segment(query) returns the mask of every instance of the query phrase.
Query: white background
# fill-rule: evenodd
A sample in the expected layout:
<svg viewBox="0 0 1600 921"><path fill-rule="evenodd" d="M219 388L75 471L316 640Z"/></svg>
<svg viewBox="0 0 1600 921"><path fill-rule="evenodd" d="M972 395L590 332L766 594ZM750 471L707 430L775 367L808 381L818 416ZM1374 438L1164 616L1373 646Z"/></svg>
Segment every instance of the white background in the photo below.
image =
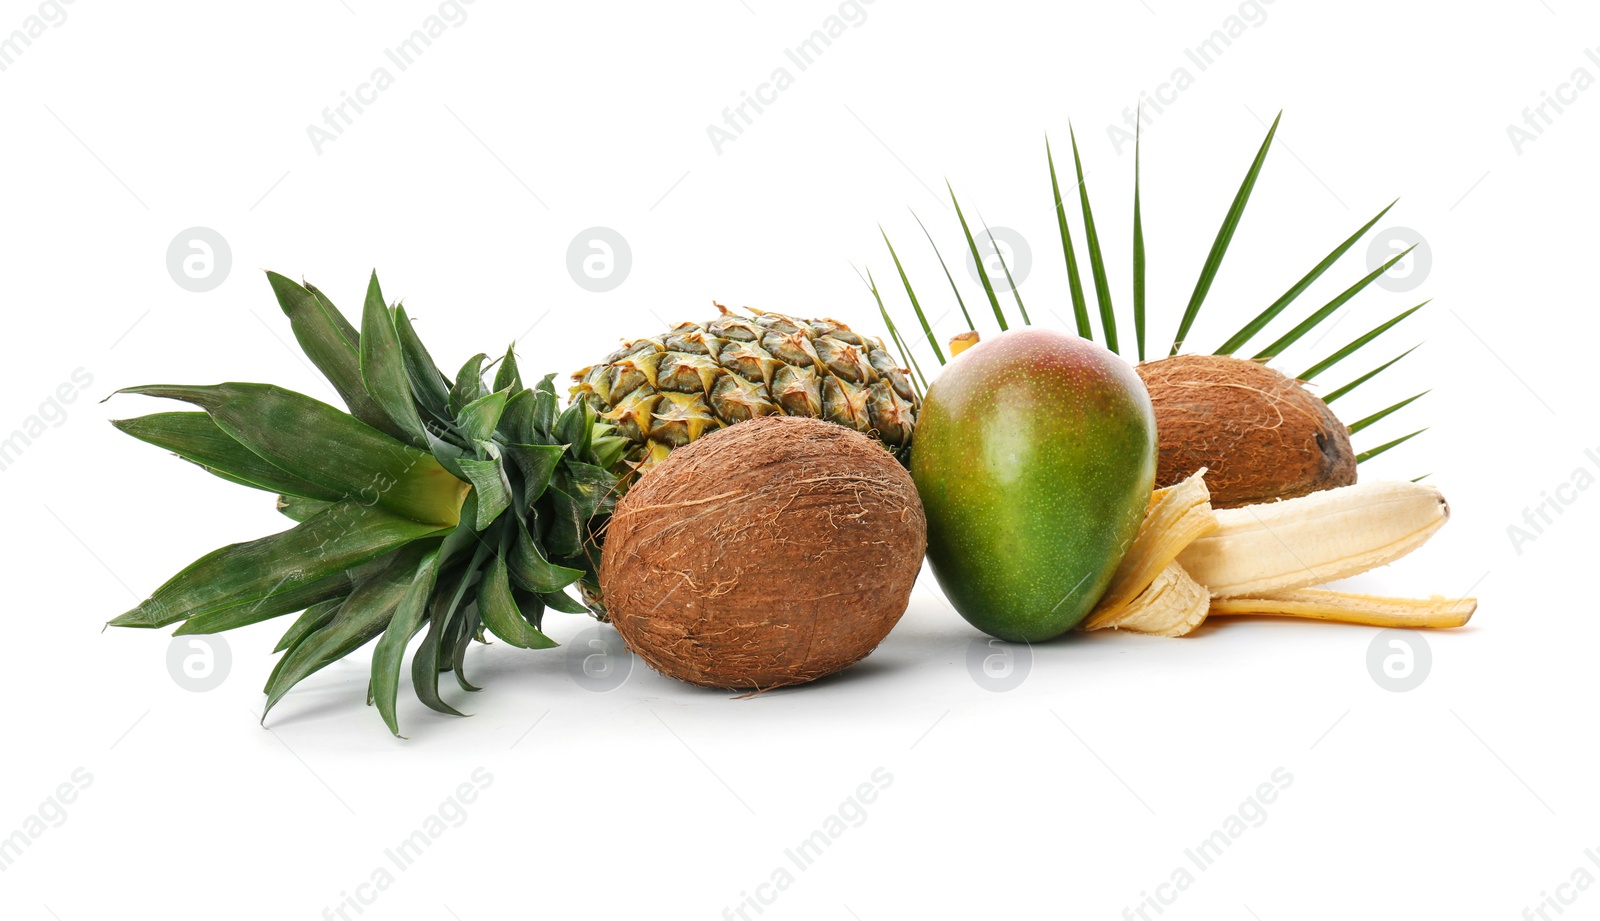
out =
<svg viewBox="0 0 1600 921"><path fill-rule="evenodd" d="M1462 5L1378 2L1246 4L1252 24L1203 72L1185 55L1242 9L1234 2L942 3L878 0L803 73L784 56L840 7L768 0L539 5L479 0L320 154L306 133L439 6L366 0L141 5L79 0L0 73L5 330L0 435L45 412L55 422L4 470L7 664L0 836L18 829L81 766L94 780L0 877L0 914L9 919L188 918L320 918L359 891L377 899L347 917L472 921L527 916L721 918L786 865L795 882L750 918L1124 917L1281 766L1294 782L1161 918L1520 918L1600 848L1600 798L1593 780L1595 493L1582 491L1538 540L1515 545L1506 531L1600 450L1593 409L1596 91L1587 90L1519 153L1505 129L1590 61L1600 17L1575 0ZM1325 379L1337 384L1420 341L1417 353L1336 407L1347 422L1429 387L1432 394L1356 439L1364 448L1428 424L1429 432L1363 468L1363 477L1431 477L1451 500L1455 519L1424 551L1357 584L1377 592L1480 596L1471 627L1426 637L1433 669L1416 691L1386 692L1367 672L1371 628L1270 621L1222 623L1185 639L1081 635L1032 649L1030 670L1012 691L985 690L967 664L978 633L947 608L927 576L901 625L869 660L837 678L748 700L689 688L637 667L618 690L596 694L568 677L569 652L475 647L467 665L482 694L445 693L475 717L438 717L401 689L402 742L363 703L368 651L309 679L257 727L277 622L229 635L233 670L216 691L190 693L168 676L166 633L100 629L203 551L282 528L269 498L217 480L116 433L104 420L173 407L108 392L129 384L265 380L333 399L298 356L259 268L310 279L352 312L373 266L446 365L517 339L525 368L568 372L665 323L710 317L712 298L882 328L852 263L893 279L876 223L894 238L947 336L962 325L907 205L926 220L977 308L942 185L948 176L968 212L1026 236L1035 262L1021 289L1041 325L1070 323L1043 153L1047 131L1064 170L1075 122L1127 342L1132 158L1105 130L1181 66L1195 79L1145 132L1143 170L1153 343L1168 343L1213 235L1274 112L1287 113L1250 208L1191 341L1212 348L1398 194L1385 226L1417 230L1432 251L1428 277L1410 293L1372 288L1281 363L1290 374L1425 296L1435 302ZM357 887L480 766L494 777L467 814L384 892ZM586 292L566 272L568 243L591 226L613 227L631 243L632 273L611 293ZM232 272L208 293L182 290L165 269L168 243L192 226L215 228L231 245ZM881 766L894 780L813 866L800 873L784 858ZM795 83L718 154L705 129L783 65ZM1367 271L1363 242L1296 307L1296 318ZM61 413L40 407L80 367L94 383ZM38 3L4 0L0 36L24 24ZM554 613L546 626L565 643L592 624ZM1579 917L1600 912L1600 890L1567 889Z"/></svg>

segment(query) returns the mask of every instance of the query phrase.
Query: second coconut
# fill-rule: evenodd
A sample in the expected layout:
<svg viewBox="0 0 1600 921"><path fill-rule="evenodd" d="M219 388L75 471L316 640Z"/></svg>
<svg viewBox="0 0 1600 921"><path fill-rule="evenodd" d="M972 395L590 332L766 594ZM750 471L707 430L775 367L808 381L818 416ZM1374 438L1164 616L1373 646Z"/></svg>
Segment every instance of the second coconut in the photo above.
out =
<svg viewBox="0 0 1600 921"><path fill-rule="evenodd" d="M943 370L927 391L914 442L911 471L927 513L929 561L944 592L962 616L985 633L1010 641L1043 642L1074 628L1091 611L1140 528L1152 492L1157 464L1156 421L1146 387L1128 363L1094 343L1052 330L1029 328L1007 332L967 349Z"/></svg>

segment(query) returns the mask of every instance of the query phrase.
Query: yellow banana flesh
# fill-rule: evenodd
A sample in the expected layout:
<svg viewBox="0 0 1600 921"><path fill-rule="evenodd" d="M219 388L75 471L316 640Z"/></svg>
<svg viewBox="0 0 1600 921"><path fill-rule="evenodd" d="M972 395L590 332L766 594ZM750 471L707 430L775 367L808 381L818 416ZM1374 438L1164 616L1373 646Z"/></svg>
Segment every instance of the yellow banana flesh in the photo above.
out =
<svg viewBox="0 0 1600 921"><path fill-rule="evenodd" d="M1309 587L1359 574L1391 562L1418 548L1449 519L1448 505L1436 488L1412 482L1365 482L1283 501L1216 511L1217 529L1189 544L1177 557L1178 562L1215 597L1259 596Z"/></svg>
<svg viewBox="0 0 1600 921"><path fill-rule="evenodd" d="M1401 628L1448 628L1466 624L1476 609L1476 599L1410 599L1373 596L1308 587L1361 572L1398 559L1427 540L1448 518L1448 507L1436 488L1406 483L1368 483L1281 502L1214 512L1201 470L1176 486L1154 491L1145 521L1118 568L1107 591L1081 630L1113 629L1165 636L1183 636L1212 616L1273 615Z"/></svg>

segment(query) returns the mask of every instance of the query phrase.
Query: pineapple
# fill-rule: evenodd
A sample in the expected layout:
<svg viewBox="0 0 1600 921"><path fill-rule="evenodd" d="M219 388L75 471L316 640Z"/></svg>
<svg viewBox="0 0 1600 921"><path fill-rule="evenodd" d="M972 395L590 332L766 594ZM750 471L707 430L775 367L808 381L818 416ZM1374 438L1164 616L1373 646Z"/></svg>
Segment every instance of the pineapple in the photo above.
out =
<svg viewBox="0 0 1600 921"><path fill-rule="evenodd" d="M803 320L753 309L747 319L718 304L721 316L705 323L681 323L663 335L629 341L598 364L574 373L573 400L587 405L627 443L624 459L636 469L647 466L709 431L763 415L781 414L825 419L876 437L904 462L908 458L920 397L880 340L867 339L833 320Z"/></svg>
<svg viewBox="0 0 1600 921"><path fill-rule="evenodd" d="M882 346L833 321L802 321L763 312L679 326L661 337L636 340L577 377L570 405L560 411L552 374L526 387L512 350L492 369L483 354L472 357L452 379L439 371L401 305L386 305L375 273L369 283L359 332L319 290L270 272L268 278L304 352L338 392L349 412L282 388L257 383L133 387L120 391L187 402L204 411L160 413L113 423L124 432L169 451L226 480L277 494L278 509L297 525L278 534L213 551L183 570L111 625L150 628L178 625L177 634L214 633L300 612L275 649L282 655L268 680L263 718L300 681L375 639L369 696L392 733L399 734L396 706L402 664L411 640L423 633L409 666L417 696L432 710L458 714L439 694L439 673L452 671L463 690L475 691L462 672L466 649L491 634L518 648L556 646L540 629L545 608L606 618L597 578L600 536L618 500L639 469L712 429L776 412L827 419L876 435L904 460L921 398ZM565 593L576 587L585 605Z"/></svg>
<svg viewBox="0 0 1600 921"><path fill-rule="evenodd" d="M454 672L463 690L474 690L461 671L467 647L491 633L512 646L543 649L557 645L539 629L545 608L583 614L586 608L564 592L575 583L598 608L596 534L607 519L624 485L614 473L631 444L581 400L559 412L552 375L526 388L510 350L496 369L492 387L484 385L485 355L474 356L453 380L440 373L400 305L386 306L375 274L371 277L359 334L320 291L271 272L268 277L306 355L329 378L350 412L265 383L132 387L125 392L185 401L204 412L169 412L115 422L123 432L171 451L224 479L279 495L278 508L297 525L281 533L214 551L187 567L111 625L153 628L179 624L178 634L208 634L302 611L275 650L283 654L266 685L266 713L299 681L375 639L369 696L392 732L399 734L395 709L399 677L409 641L425 632L409 668L417 695L432 710L458 713L439 696L439 673Z"/></svg>

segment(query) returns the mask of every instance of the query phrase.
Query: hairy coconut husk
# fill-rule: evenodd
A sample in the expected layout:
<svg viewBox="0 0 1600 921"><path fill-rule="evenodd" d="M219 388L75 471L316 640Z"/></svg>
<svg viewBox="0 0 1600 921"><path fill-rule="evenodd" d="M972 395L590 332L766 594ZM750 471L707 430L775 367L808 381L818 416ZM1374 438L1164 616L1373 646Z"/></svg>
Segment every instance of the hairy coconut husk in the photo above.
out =
<svg viewBox="0 0 1600 921"><path fill-rule="evenodd" d="M1263 364L1226 356L1182 355L1140 364L1137 369L1150 394L1155 411L1160 449L1156 487L1174 486L1204 466L1214 507L1228 508L1303 495L1356 482L1357 469L1347 430L1325 403L1295 381Z"/></svg>
<svg viewBox="0 0 1600 921"><path fill-rule="evenodd" d="M611 618L630 649L660 672L703 687L764 689L807 682L835 672L870 654L904 613L926 549L926 520L911 476L882 445L844 426L809 418L769 415L730 426L677 449L641 477L619 503L607 527L599 578Z"/></svg>

